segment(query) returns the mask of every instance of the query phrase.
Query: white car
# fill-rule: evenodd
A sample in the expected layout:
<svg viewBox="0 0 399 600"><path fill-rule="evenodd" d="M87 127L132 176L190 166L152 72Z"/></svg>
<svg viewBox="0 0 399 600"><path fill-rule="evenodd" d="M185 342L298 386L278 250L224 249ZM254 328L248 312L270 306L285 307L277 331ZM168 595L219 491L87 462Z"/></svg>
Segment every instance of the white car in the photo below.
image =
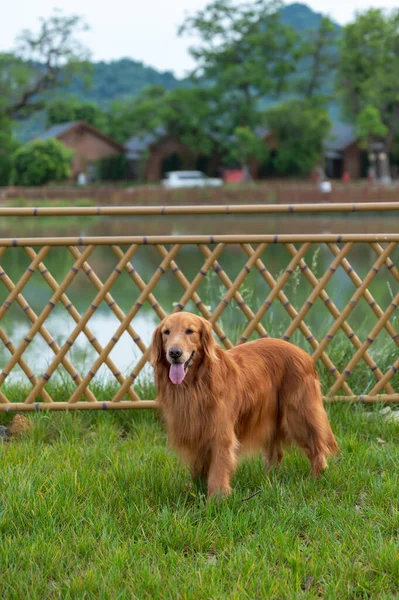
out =
<svg viewBox="0 0 399 600"><path fill-rule="evenodd" d="M223 184L223 180L219 178L211 178L200 171L174 171L166 173L166 177L162 183L163 187L167 189L172 189L190 187L221 187Z"/></svg>

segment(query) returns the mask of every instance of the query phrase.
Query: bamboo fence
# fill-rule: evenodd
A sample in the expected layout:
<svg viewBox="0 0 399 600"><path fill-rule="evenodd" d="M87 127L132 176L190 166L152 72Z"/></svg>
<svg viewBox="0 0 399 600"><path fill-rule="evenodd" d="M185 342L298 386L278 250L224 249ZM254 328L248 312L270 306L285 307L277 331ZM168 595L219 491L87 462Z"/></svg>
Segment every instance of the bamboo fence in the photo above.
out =
<svg viewBox="0 0 399 600"><path fill-rule="evenodd" d="M399 366L399 357L385 372L369 349L381 333L388 336L396 349L399 345L399 337L393 318L399 302L399 292L394 294L388 306L380 307L370 290L370 286L382 268L393 287L399 284L399 270L391 258L399 241L399 234L324 234L268 235L254 234L123 236L10 237L0 239L0 283L7 296L0 306L0 339L9 356L0 367L0 411L15 411L154 408L157 402L140 399L135 388L135 382L148 361L149 349L135 330L135 319L145 303L149 304L159 321L171 311L184 310L192 301L201 315L211 322L216 336L226 350L253 337L268 337L265 317L274 304L280 304L291 321L282 338L290 341L297 330L301 333L315 362L323 365L331 376L332 383L325 396L326 401L399 402L399 396L394 383ZM191 206L53 207L0 207L0 218L18 217L25 218L79 216L153 216L159 218L165 215L225 215L227 220L243 214L304 213L399 211L399 202L362 204ZM126 332L142 355L130 373L123 374L109 354ZM103 301L120 323L105 346L100 343L90 327L90 320ZM19 305L30 325L22 341L16 347L3 326L3 320L13 303ZM355 289L347 305L339 309L325 289L339 268L343 269ZM26 299L24 289L36 272L41 275L51 290L51 297L37 315ZM83 273L94 287L95 297L82 315L71 300L68 290L79 273ZM63 343L58 344L49 331L49 319L58 303L63 305L74 322L73 330ZM44 372L35 373L29 365L25 353L35 336L40 336L51 350L53 357ZM334 320L324 338L316 339L306 321L308 313L319 299ZM167 271L171 272L182 289L182 294L168 311L156 298L157 286ZM377 321L363 340L348 320L360 300L365 300ZM226 290L215 309L211 310L201 298L198 289L210 271L215 272L221 286ZM105 282L100 279L90 259L97 246L110 246L117 264ZM44 264L54 246L63 247L72 257L73 265L61 281ZM147 282L139 273L134 257L141 246L154 247L160 258L159 265ZM82 334L97 356L89 369L81 374L71 359L71 349ZM91 384L99 370L106 366L118 386L114 397L102 402L96 397ZM205 261L191 282L178 265L180 252L187 246L196 246ZM258 273L268 291L260 305L248 305L241 292L250 272ZM16 283L2 266L4 254L13 252L13 248L22 248L30 263ZM238 339L230 339L220 323L227 306L236 304L243 315L245 324ZM16 367L20 368L31 388L22 402L11 402L6 394L8 378ZM50 395L49 382L61 366L75 386L67 401L55 401ZM126 271L131 281L134 304L124 313L111 291L121 274ZM296 307L290 302L286 285L297 271L312 290L301 306ZM343 332L354 351L347 358L344 368L338 369L328 352L337 334ZM268 248L276 244L284 246L291 260L276 278L266 265ZM246 263L233 281L221 266L220 257L235 247L246 257ZM306 257L314 245L325 246L332 258L321 277L314 272ZM360 277L350 259L351 253L360 244L368 245L374 257L365 276ZM363 394L353 393L351 376L359 363L366 365L374 382Z"/></svg>

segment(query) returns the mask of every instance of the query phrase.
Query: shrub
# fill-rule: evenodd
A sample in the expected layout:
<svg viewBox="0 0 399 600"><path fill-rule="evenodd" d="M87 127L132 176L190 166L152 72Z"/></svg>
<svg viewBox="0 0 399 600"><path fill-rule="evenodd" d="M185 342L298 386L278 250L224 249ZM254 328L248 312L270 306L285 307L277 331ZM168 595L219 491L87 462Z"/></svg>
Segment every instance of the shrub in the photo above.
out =
<svg viewBox="0 0 399 600"><path fill-rule="evenodd" d="M7 118L0 116L0 186L7 186L11 180L12 168L12 160L13 152L17 149L18 144L15 138L13 138L12 133L11 123Z"/></svg>
<svg viewBox="0 0 399 600"><path fill-rule="evenodd" d="M97 174L98 178L102 181L118 181L123 180L127 178L128 169L127 158L122 154L113 156L107 157L100 159L97 163Z"/></svg>
<svg viewBox="0 0 399 600"><path fill-rule="evenodd" d="M45 140L35 140L26 144L17 150L14 154L14 171L13 180L16 185L24 185L29 186L42 185L52 181L61 181L67 179L70 174L70 164L74 153L60 142L55 139L47 139Z"/></svg>

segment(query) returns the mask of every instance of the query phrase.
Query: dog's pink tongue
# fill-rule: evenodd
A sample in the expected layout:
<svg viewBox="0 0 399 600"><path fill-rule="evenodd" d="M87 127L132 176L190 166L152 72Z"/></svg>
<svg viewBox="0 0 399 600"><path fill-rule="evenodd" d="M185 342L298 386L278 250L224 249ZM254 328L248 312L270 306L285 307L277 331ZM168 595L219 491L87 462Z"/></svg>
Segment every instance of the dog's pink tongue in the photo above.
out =
<svg viewBox="0 0 399 600"><path fill-rule="evenodd" d="M184 380L185 376L185 374L184 363L180 363L178 364L173 364L170 366L169 377L171 381L175 384L179 384Z"/></svg>

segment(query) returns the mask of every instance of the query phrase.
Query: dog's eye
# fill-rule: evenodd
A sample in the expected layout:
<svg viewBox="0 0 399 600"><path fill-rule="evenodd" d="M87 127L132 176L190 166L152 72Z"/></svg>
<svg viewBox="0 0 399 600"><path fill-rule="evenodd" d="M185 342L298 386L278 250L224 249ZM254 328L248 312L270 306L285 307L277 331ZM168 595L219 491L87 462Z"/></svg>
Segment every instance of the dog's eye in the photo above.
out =
<svg viewBox="0 0 399 600"><path fill-rule="evenodd" d="M167 329L163 331L164 336L165 335L169 335L170 334L170 330L168 329Z"/></svg>
<svg viewBox="0 0 399 600"><path fill-rule="evenodd" d="M189 328L188 330L187 328L185 333L188 335L193 334L194 332L193 330Z"/></svg>

